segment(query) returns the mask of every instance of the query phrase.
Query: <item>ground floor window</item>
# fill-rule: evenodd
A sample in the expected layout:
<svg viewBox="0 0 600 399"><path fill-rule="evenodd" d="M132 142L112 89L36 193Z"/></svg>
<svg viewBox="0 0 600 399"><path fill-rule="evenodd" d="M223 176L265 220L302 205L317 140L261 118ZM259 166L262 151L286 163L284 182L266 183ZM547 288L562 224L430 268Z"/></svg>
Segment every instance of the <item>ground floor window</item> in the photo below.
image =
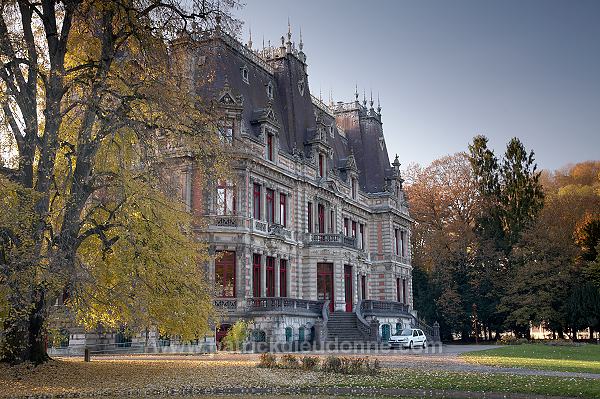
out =
<svg viewBox="0 0 600 399"><path fill-rule="evenodd" d="M253 254L253 269L252 273L253 297L261 297L261 254Z"/></svg>
<svg viewBox="0 0 600 399"><path fill-rule="evenodd" d="M235 252L231 251L219 251L217 258L215 261L215 278L216 296L221 297L235 297Z"/></svg>
<svg viewBox="0 0 600 399"><path fill-rule="evenodd" d="M266 260L266 297L275 297L275 257L267 257Z"/></svg>
<svg viewBox="0 0 600 399"><path fill-rule="evenodd" d="M281 259L280 264L280 270L279 272L280 276L280 297L287 297L287 260L285 259Z"/></svg>
<svg viewBox="0 0 600 399"><path fill-rule="evenodd" d="M389 341L390 335L390 326L389 324L386 324L382 325L382 341L385 342Z"/></svg>

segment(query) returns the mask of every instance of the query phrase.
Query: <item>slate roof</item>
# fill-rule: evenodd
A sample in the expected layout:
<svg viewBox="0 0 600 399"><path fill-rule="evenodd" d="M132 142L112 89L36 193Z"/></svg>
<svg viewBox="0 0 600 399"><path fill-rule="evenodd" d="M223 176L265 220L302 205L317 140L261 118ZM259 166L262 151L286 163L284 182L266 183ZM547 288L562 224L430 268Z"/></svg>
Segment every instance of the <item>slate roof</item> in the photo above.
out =
<svg viewBox="0 0 600 399"><path fill-rule="evenodd" d="M358 170L359 182L362 190L369 193L384 192L386 176L391 176L393 170L390 165L381 122L381 115L372 108L358 102L343 103L327 106L311 96L304 54L294 49L286 51L286 46L268 49L265 53L250 50L226 34L222 33L202 41L194 62L198 65L198 59L203 59L196 71L195 78L203 83L200 87L204 96L216 98L226 85L230 86L232 93L242 99L242 117L244 126L257 138L261 131L257 122L268 109L272 109L274 117L279 125L279 144L281 149L289 154L298 153L308 156L310 149L307 143L312 140L319 128L325 128L327 144L333 149L333 162L328 161L328 167L336 170L342 179L346 178L346 164L350 155L354 156ZM207 86L206 79L207 68L214 69L214 76ZM269 98L266 90L270 82L273 88L273 99ZM242 72L244 68L248 70L248 83L244 80ZM333 128L333 138L329 129Z"/></svg>

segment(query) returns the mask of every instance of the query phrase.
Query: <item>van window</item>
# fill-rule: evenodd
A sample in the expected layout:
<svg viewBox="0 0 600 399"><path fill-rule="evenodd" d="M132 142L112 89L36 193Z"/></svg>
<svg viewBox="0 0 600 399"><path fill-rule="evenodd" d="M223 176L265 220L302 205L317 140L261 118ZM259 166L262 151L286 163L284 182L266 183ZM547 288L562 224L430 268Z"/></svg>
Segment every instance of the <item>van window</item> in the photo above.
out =
<svg viewBox="0 0 600 399"><path fill-rule="evenodd" d="M414 330L413 332L413 336L418 336L418 334L417 330Z"/></svg>

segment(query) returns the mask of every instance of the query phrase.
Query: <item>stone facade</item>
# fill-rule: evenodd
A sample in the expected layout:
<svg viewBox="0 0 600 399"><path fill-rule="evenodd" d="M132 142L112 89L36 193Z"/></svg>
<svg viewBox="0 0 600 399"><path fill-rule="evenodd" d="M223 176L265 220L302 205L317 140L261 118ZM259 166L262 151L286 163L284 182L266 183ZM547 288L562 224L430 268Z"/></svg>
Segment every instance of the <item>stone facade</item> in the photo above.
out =
<svg viewBox="0 0 600 399"><path fill-rule="evenodd" d="M301 327L307 332L323 317L318 306L328 299L332 302L330 311L356 311L359 303L369 303L371 309L365 320L376 318L395 331L396 325L409 326L413 320L412 272L410 252L411 220L402 185L398 158L390 165L382 127L381 107L373 108L374 102L360 101L356 92L354 101L325 104L310 94L306 60L301 41L298 50L291 41L291 32L280 47L255 50L218 30L197 37L178 40L174 47L177 57L185 57L195 76L204 76L209 68L214 68L214 81L199 88L204 96L213 99L223 114L222 140L233 156L233 179L213 186L197 201L196 179L187 177L187 192L182 193L192 209L201 201L203 215L208 217L210 226L197 232L219 257L208 265L208 272L217 286L217 305L223 312L223 323L229 324L241 317L251 320L257 336L270 342L288 341L297 339ZM313 309L300 312L297 307L305 305ZM400 307L386 307L385 303L400 303ZM299 304L291 299L306 301Z"/></svg>

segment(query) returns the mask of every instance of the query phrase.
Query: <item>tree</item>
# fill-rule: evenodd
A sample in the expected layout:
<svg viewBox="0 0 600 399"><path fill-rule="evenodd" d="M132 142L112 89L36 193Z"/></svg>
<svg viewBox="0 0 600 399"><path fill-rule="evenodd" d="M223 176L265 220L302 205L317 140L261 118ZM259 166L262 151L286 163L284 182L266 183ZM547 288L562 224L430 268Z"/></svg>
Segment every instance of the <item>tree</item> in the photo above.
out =
<svg viewBox="0 0 600 399"><path fill-rule="evenodd" d="M416 222L412 236L414 274L416 279L415 292L415 304L428 303L428 307L419 307L424 317L431 322L436 320L440 322L441 330L450 337L451 332L461 333L464 337L470 335L470 320L465 311L471 307L472 299L469 275L469 249L473 239L472 226L477 209L475 184L467 158L463 152L433 161L427 168L413 166L405 173L408 182L407 191L411 205L411 214Z"/></svg>
<svg viewBox="0 0 600 399"><path fill-rule="evenodd" d="M94 0L42 1L4 1L0 7L0 54L4 66L0 71L3 142L10 141L15 161L1 167L5 195L22 198L18 206L27 229L7 222L10 209L2 208L1 292L5 292L2 357L13 362L47 360L43 338L51 302L60 295L66 298L75 318L87 325L153 324L187 338L205 331L211 312L208 289L198 262L207 257L206 248L194 241L190 233L191 221L182 203L164 192L172 192L161 175L161 143L186 145L205 180L222 173L225 163L214 125L217 116L202 102L188 76L174 67L168 43L178 32L190 30L192 21L200 22L199 30L229 17L225 11L236 2L198 1L188 7L173 0L105 1ZM24 258L13 255L27 251L30 256ZM28 238L16 239L23 232Z"/></svg>

